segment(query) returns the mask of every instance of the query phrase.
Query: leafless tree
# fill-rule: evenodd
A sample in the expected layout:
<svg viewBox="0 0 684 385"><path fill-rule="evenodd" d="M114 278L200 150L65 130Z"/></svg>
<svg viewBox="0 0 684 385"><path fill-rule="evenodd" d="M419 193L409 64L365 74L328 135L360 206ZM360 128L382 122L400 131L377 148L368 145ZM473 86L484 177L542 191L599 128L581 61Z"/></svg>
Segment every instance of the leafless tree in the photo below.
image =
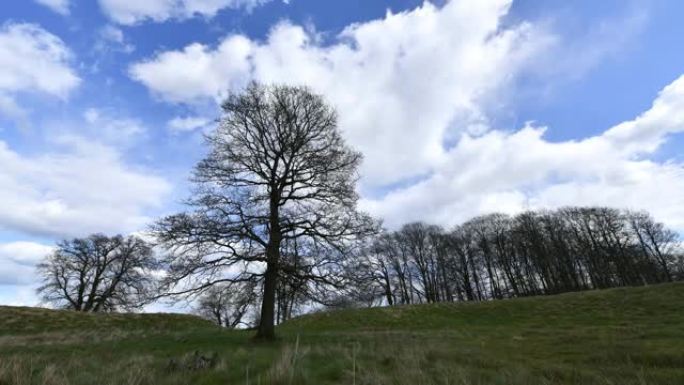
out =
<svg viewBox="0 0 684 385"><path fill-rule="evenodd" d="M274 339L275 305L279 283L285 281L305 281L307 285L337 286L348 250L358 238L373 232L376 226L371 218L356 209L357 195L355 191L356 171L362 157L345 144L338 130L336 113L322 98L305 87L267 86L253 83L241 93L232 94L222 105L224 114L217 129L207 137L211 152L195 168L193 179L195 190L188 203L192 210L160 220L153 228L159 240L169 251L163 262L169 267L165 283L169 295L187 295L200 292L218 283L256 281L261 282L263 290L257 338ZM296 246L297 251L284 257L283 248Z"/></svg>
<svg viewBox="0 0 684 385"><path fill-rule="evenodd" d="M257 295L254 282L247 283L223 284L213 286L202 295L199 300L196 309L197 314L215 322L220 326L233 329L242 324L247 325L245 318L251 308L255 307Z"/></svg>
<svg viewBox="0 0 684 385"><path fill-rule="evenodd" d="M493 214L476 217L448 231L422 223L411 223L396 231L382 233L367 247L356 268L357 281L364 292L384 295L383 303L390 305L416 302L473 301L558 293L591 289L650 284L684 279L684 253L678 234L655 221L649 214L603 207L568 207L552 211L527 211L512 217L502 214Z"/></svg>
<svg viewBox="0 0 684 385"><path fill-rule="evenodd" d="M97 312L139 308L149 301L154 281L150 273L156 265L150 246L140 238L133 236L124 237L120 235L110 237L100 234L95 234L85 238L78 238L59 242L55 251L47 257L37 268L43 283L37 290L43 300L58 307L80 311Z"/></svg>
<svg viewBox="0 0 684 385"><path fill-rule="evenodd" d="M678 235L673 231L665 228L663 224L656 222L646 213L642 212L640 213L630 213L629 219L632 230L637 237L640 246L644 253L643 257L647 260L654 259L660 267L660 271L666 281L673 281L671 266L675 263L678 250Z"/></svg>

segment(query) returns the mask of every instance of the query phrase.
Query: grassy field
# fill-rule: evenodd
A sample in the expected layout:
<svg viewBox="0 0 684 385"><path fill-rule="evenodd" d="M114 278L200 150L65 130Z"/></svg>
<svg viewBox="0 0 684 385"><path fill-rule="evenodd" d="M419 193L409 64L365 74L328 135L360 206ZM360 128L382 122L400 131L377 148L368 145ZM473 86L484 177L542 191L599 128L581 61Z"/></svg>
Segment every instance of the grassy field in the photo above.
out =
<svg viewBox="0 0 684 385"><path fill-rule="evenodd" d="M250 341L251 332L225 331L195 317L182 315L129 315L85 314L29 308L0 307L0 385L23 384L400 384L684 384L684 283L646 287L617 289L471 304L441 304L328 312L301 317L279 327L280 340L272 345Z"/></svg>

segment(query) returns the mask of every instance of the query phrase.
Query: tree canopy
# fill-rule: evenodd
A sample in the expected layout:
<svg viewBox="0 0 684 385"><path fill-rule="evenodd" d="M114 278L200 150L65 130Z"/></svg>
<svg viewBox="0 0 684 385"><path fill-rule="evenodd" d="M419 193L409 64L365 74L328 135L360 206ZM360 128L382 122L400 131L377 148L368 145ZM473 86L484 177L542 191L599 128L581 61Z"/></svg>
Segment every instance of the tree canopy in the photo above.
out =
<svg viewBox="0 0 684 385"><path fill-rule="evenodd" d="M274 337L274 312L278 287L295 282L309 294L316 293L315 286L335 286L340 284L346 256L358 239L374 232L377 226L371 218L356 209L358 197L355 186L361 155L346 145L338 129L336 111L309 88L251 83L244 91L230 95L222 105L224 113L216 130L207 136L210 152L195 168L192 179L194 190L187 203L191 210L164 218L153 227L159 240L169 251L164 259L169 272L164 282L170 294L196 294L222 282L239 282L258 281L262 286L261 308L257 337L269 339Z"/></svg>
<svg viewBox="0 0 684 385"><path fill-rule="evenodd" d="M76 238L59 242L54 252L38 265L38 271L42 278L42 284L37 291L44 301L58 307L80 311L97 312L139 308L148 302L154 286L154 279L150 273L156 266L156 261L152 254L151 247L139 237L133 236L124 237L120 235L110 237L100 234L94 234L84 238Z"/></svg>

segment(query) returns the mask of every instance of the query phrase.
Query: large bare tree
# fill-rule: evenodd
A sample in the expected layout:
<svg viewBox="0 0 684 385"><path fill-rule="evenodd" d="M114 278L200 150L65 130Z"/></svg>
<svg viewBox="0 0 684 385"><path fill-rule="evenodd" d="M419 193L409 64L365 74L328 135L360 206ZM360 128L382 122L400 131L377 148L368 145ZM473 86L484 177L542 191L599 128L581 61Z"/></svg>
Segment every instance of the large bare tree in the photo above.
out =
<svg viewBox="0 0 684 385"><path fill-rule="evenodd" d="M355 187L361 155L347 146L338 131L336 113L322 98L305 87L251 84L242 92L232 94L222 105L224 114L217 129L206 138L210 147L209 155L197 164L192 179L195 189L188 203L192 210L162 219L153 227L159 240L169 250L164 261L169 267L166 279L167 295L199 294L217 283L257 281L263 285L257 338L274 339L274 316L278 284L305 281L307 285L338 286L348 250L359 238L374 231L376 226L371 218L355 209L358 198Z"/></svg>
<svg viewBox="0 0 684 385"><path fill-rule="evenodd" d="M140 238L133 236L124 237L120 235L110 237L100 234L96 234L83 238L78 238L59 242L55 251L46 258L37 268L42 279L42 284L37 291L44 301L58 307L80 311L96 312L138 308L148 302L154 281L150 274L156 265L150 246Z"/></svg>

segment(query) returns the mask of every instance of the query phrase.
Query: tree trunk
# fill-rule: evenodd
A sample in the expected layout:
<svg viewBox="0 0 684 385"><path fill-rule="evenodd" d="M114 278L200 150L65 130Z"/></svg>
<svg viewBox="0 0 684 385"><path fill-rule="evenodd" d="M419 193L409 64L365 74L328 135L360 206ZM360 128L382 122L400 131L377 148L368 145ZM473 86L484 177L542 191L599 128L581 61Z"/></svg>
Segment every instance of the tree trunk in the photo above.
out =
<svg viewBox="0 0 684 385"><path fill-rule="evenodd" d="M260 320L256 336L257 339L270 340L275 339L274 314L276 289L277 283L277 262L269 262L267 268L264 279L264 284Z"/></svg>
<svg viewBox="0 0 684 385"><path fill-rule="evenodd" d="M266 255L267 265L264 277L264 285L260 320L256 337L257 339L268 340L275 340L275 325L274 321L276 300L276 293L278 281L280 252L280 246L282 237L279 220L279 209L278 205L279 199L275 188L272 188L270 203L269 234L269 240L266 249Z"/></svg>

